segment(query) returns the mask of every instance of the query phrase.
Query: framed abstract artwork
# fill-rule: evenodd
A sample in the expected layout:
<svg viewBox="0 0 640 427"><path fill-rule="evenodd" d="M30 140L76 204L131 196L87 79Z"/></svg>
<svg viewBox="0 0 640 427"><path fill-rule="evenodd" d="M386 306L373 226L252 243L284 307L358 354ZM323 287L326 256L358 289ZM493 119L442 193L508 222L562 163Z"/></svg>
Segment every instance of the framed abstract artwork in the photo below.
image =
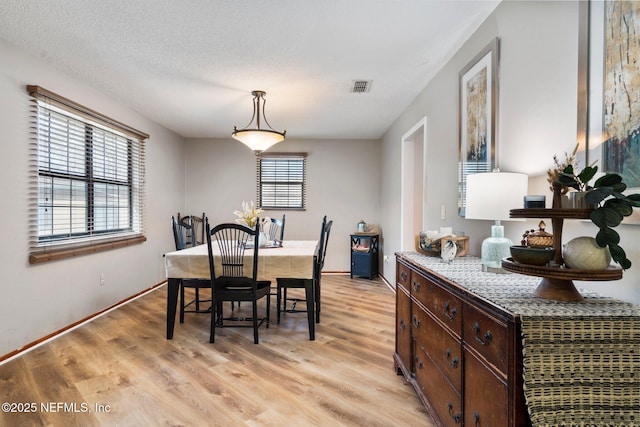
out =
<svg viewBox="0 0 640 427"><path fill-rule="evenodd" d="M458 177L458 214L465 217L466 181L469 174L492 171L496 166L497 105L498 99L498 79L499 39L495 38L465 67L459 72L459 154Z"/></svg>
<svg viewBox="0 0 640 427"><path fill-rule="evenodd" d="M588 79L586 158L587 164L596 164L601 172L620 174L632 193L640 193L640 1L589 1L589 10L581 24L588 29ZM640 224L640 209L634 209L634 214L623 221L628 224Z"/></svg>

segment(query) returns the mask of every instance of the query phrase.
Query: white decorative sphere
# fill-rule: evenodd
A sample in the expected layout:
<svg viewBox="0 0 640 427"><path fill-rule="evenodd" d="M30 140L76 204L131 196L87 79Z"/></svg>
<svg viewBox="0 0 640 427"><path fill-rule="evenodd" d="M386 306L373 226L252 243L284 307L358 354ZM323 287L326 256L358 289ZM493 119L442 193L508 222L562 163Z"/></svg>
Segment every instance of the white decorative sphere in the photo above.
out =
<svg viewBox="0 0 640 427"><path fill-rule="evenodd" d="M568 242L563 249L563 256L565 264L570 268L574 269L589 270L602 270L607 268L611 261L611 256L608 247L600 247L594 238L590 237L577 237Z"/></svg>

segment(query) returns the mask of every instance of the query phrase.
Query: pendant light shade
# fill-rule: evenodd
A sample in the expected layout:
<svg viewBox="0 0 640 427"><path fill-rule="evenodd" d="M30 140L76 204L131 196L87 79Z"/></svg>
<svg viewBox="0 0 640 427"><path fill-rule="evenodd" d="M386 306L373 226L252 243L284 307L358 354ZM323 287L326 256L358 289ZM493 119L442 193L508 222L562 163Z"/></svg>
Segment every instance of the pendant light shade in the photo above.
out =
<svg viewBox="0 0 640 427"><path fill-rule="evenodd" d="M286 129L281 132L275 130L271 127L266 119L264 110L266 101L265 100L266 92L255 90L252 91L253 99L253 115L248 125L243 129L238 129L234 126L232 137L246 145L255 152L259 153L266 150L273 145L285 139ZM262 127L263 122L267 127Z"/></svg>

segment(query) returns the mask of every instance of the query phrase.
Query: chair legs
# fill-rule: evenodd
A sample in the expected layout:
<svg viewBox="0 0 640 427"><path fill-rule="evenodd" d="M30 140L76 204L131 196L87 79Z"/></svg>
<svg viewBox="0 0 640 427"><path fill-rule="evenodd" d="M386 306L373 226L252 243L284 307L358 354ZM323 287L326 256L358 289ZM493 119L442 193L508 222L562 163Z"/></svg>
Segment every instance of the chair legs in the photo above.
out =
<svg viewBox="0 0 640 427"><path fill-rule="evenodd" d="M320 323L321 300L321 282L320 277L319 275L317 279L316 280L314 292L315 291L314 299L315 297L315 306L316 304L315 311L316 317L315 322Z"/></svg>
<svg viewBox="0 0 640 427"><path fill-rule="evenodd" d="M180 323L184 323L185 303L185 296L184 287L182 283L182 281L181 280L179 285L180 289L180 306L179 321Z"/></svg>
<svg viewBox="0 0 640 427"><path fill-rule="evenodd" d="M252 327L254 335L254 344L259 344L259 335L258 330L264 321L266 328L269 328L270 320L270 299L268 294L266 297L266 316L263 318L258 318L258 300L250 301L246 301L252 303L252 318L239 317L235 317L233 305L231 311L231 317L224 317L223 310L223 305L221 301L212 303L211 317L210 338L210 343L215 343L215 332L217 327L225 327L224 321L250 321L252 325L233 325L236 327ZM239 303L237 308L240 309Z"/></svg>
<svg viewBox="0 0 640 427"><path fill-rule="evenodd" d="M200 288L187 286L188 287L194 289L194 299L188 303L185 300L185 287L183 282L181 280L180 285L180 310L179 319L180 323L184 323L184 317L186 312L197 313L207 313L212 309L201 309L200 307L201 303L210 302L210 300L200 298ZM195 306L195 310L186 310L186 308L192 304Z"/></svg>
<svg viewBox="0 0 640 427"><path fill-rule="evenodd" d="M282 312L306 312L308 323L310 340L315 340L315 323L314 319L315 307L315 288L313 279L284 279L277 279L278 282L277 287L277 323L280 323ZM298 301L302 301L296 299L291 309L286 309L287 297L287 288L305 288L305 296L306 310L301 310L295 309L295 303Z"/></svg>

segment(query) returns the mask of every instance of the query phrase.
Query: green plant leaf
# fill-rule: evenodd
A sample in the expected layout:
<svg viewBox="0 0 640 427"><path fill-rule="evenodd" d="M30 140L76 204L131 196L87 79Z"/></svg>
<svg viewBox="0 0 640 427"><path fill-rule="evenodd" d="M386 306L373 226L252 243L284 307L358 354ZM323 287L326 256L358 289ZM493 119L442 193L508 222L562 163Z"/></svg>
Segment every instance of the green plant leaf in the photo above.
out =
<svg viewBox="0 0 640 427"><path fill-rule="evenodd" d="M560 173L557 180L563 185L566 186L576 189L579 189L579 184L576 180L576 179L572 174L568 174L568 173L563 172L561 173Z"/></svg>
<svg viewBox="0 0 640 427"><path fill-rule="evenodd" d="M603 206L596 209L590 214L590 218L594 224L598 226L599 228L614 227L620 224L623 219L623 217L619 212L612 208L608 208Z"/></svg>
<svg viewBox="0 0 640 427"><path fill-rule="evenodd" d="M608 199L604 204L604 208L610 208L614 209L618 212L623 216L630 216L633 212L633 208L631 204L625 199L619 199L616 198L612 199Z"/></svg>
<svg viewBox="0 0 640 427"><path fill-rule="evenodd" d="M586 184L593 178L597 171L597 166L593 167L587 166L582 170L578 176L578 178L582 183Z"/></svg>
<svg viewBox="0 0 640 427"><path fill-rule="evenodd" d="M636 207L640 207L640 194L632 194L625 197L630 202L632 206Z"/></svg>
<svg viewBox="0 0 640 427"><path fill-rule="evenodd" d="M568 174L572 176L574 175L574 171L573 166L572 164L568 164L563 170L562 172L566 174Z"/></svg>
<svg viewBox="0 0 640 427"><path fill-rule="evenodd" d="M594 188L586 192L585 196L585 200L589 203L594 204L598 204L611 195L612 191L611 187L601 187L599 188Z"/></svg>
<svg viewBox="0 0 640 427"><path fill-rule="evenodd" d="M622 183L618 183L611 186L613 189L613 191L620 193L624 192L627 188L627 186L625 183L621 182Z"/></svg>
<svg viewBox="0 0 640 427"><path fill-rule="evenodd" d="M596 236L596 240L597 244L601 247L605 247L612 244L618 245L620 241L620 236L616 231L612 229L607 227L608 228L603 228L598 232Z"/></svg>
<svg viewBox="0 0 640 427"><path fill-rule="evenodd" d="M629 259L627 259L625 251L617 244L609 244L609 250L611 254L613 260L619 264L625 270L631 267L632 263Z"/></svg>
<svg viewBox="0 0 640 427"><path fill-rule="evenodd" d="M594 184L594 187L611 186L613 186L622 182L622 177L619 175L615 173L608 173L598 178Z"/></svg>

